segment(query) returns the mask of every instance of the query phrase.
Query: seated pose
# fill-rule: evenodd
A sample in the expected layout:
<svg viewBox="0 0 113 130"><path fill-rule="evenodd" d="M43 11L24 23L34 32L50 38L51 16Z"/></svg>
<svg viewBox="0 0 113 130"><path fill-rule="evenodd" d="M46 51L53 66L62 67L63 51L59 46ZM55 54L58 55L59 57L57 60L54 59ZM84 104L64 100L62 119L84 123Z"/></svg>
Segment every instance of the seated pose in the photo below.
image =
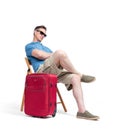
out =
<svg viewBox="0 0 113 130"><path fill-rule="evenodd" d="M32 65L35 72L40 73L49 73L57 75L58 79L58 83L62 83L66 86L67 90L72 90L74 98L75 98L78 107L78 111L76 115L77 118L93 120L98 120L99 118L99 117L92 114L86 110L84 102L82 89L81 84L81 82L84 82L89 83L95 81L95 77L87 75L82 74L76 70L65 52L61 50L57 50L54 52L49 48L45 46L41 43L44 37L45 39L46 35L46 32L47 30L45 26L41 25L42 26L36 26L34 30L33 37L33 41L25 46L26 55L30 61Z"/></svg>

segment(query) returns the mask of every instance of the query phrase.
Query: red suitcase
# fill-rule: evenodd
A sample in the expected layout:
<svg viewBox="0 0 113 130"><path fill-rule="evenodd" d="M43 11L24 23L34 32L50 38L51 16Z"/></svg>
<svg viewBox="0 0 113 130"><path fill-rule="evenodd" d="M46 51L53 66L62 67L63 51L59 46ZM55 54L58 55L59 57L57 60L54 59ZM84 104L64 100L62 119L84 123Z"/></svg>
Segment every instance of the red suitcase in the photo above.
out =
<svg viewBox="0 0 113 130"><path fill-rule="evenodd" d="M25 97L24 101L25 105L24 110L25 114L32 116L39 117L44 117L53 116L53 118L56 114L57 105L56 104L56 98L57 98L56 94L57 88L56 89L57 85L57 76L52 74L35 73L31 74L29 74L26 76L25 85Z"/></svg>

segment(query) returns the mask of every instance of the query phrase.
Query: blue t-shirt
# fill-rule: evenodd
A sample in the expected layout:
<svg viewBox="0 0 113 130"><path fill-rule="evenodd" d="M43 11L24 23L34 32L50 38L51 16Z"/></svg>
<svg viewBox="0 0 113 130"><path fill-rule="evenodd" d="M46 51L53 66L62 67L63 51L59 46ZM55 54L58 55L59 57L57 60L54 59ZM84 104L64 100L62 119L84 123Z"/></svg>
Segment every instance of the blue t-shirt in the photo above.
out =
<svg viewBox="0 0 113 130"><path fill-rule="evenodd" d="M44 63L44 60L41 60L32 56L32 53L33 49L36 49L44 51L50 53L52 53L52 50L45 46L40 42L32 42L28 44L25 46L26 57L27 56L31 63L35 72L36 72L40 65Z"/></svg>

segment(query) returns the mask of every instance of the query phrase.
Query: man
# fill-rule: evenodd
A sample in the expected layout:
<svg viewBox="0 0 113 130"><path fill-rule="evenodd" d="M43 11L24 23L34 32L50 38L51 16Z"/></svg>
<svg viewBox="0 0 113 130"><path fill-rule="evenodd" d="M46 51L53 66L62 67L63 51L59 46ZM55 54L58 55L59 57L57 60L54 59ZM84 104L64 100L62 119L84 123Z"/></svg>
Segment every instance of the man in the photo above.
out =
<svg viewBox="0 0 113 130"><path fill-rule="evenodd" d="M72 88L73 94L73 95L77 103L78 109L78 111L76 117L79 118L93 120L97 120L100 118L90 113L86 110L83 98L83 94L81 86L81 82L85 82L89 83L94 81L95 79L95 77L81 74L81 73L77 71L73 65L65 52L61 50L58 50L54 52L52 52L52 50L42 44L41 42L46 36L46 30L47 30L45 26L42 25L40 26L35 27L33 37L33 41L25 46L26 55L31 62L32 65L35 72L39 73L43 72L45 73L49 73L56 74L58 78L58 82L61 83L65 84L67 90L71 90Z"/></svg>

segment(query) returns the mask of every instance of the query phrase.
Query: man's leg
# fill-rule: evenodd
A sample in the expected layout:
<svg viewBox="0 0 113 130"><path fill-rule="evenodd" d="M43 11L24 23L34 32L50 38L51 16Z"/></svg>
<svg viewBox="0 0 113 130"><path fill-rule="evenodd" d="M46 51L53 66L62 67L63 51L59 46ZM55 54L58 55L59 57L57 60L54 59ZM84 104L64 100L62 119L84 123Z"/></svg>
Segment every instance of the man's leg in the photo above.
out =
<svg viewBox="0 0 113 130"><path fill-rule="evenodd" d="M57 67L60 65L66 70L69 72L73 73L74 74L78 74L80 77L82 82L87 82L88 83L94 81L95 81L95 77L86 75L82 75L81 73L77 71L73 65L65 52L61 50L57 50L57 52L56 50L54 54L53 52L54 61Z"/></svg>
<svg viewBox="0 0 113 130"><path fill-rule="evenodd" d="M86 110L84 103L83 94L81 86L80 76L76 74L74 74L71 80L71 83L73 87L73 93L74 97L76 100L78 107L78 111L76 117L77 115L77 118L85 119L92 120L97 120L100 118L97 116L92 114Z"/></svg>
<svg viewBox="0 0 113 130"><path fill-rule="evenodd" d="M78 112L84 113L86 109L85 108L84 102L82 89L81 85L80 76L76 74L74 74L71 80L71 83L73 87L72 89L74 98L75 98L78 106Z"/></svg>
<svg viewBox="0 0 113 130"><path fill-rule="evenodd" d="M61 65L64 69L68 71L76 74L77 72L80 76L81 75L74 67L70 60L65 52L61 50L59 50L55 51L55 53L53 55L55 64L58 66Z"/></svg>

